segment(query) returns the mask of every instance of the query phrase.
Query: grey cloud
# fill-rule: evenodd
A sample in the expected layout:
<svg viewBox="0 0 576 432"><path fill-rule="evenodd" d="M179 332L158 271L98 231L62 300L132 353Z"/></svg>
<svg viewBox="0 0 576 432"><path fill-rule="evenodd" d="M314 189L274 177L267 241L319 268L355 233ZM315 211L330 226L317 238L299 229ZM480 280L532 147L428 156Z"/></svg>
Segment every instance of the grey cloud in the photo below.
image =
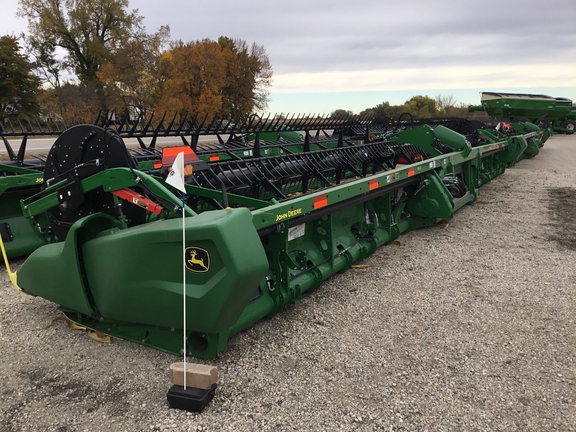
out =
<svg viewBox="0 0 576 432"><path fill-rule="evenodd" d="M576 57L576 0L558 0L546 2L533 0L436 0L398 0L394 1L372 0L293 0L289 1L255 0L240 2L229 0L195 0L184 2L176 0L133 0L130 6L139 9L149 32L165 24L170 25L173 39L188 41L206 38L216 39L221 35L240 38L263 45L269 54L275 74L360 70L391 69L456 65L527 65L537 63L560 63L573 62ZM17 0L9 0L9 10L17 8Z"/></svg>
<svg viewBox="0 0 576 432"><path fill-rule="evenodd" d="M435 66L444 65L527 64L544 61L562 62L576 58L576 34L573 20L576 15L576 2L572 0L552 2L554 7L544 7L544 2L532 0L519 1L407 1L387 2L367 0L345 1L312 1L294 0L290 2L266 1L237 2L223 1L179 3L174 0L159 2L142 1L138 5L150 30L164 23L170 24L173 37L190 40L223 35L237 37L264 45L271 59L276 74Z"/></svg>

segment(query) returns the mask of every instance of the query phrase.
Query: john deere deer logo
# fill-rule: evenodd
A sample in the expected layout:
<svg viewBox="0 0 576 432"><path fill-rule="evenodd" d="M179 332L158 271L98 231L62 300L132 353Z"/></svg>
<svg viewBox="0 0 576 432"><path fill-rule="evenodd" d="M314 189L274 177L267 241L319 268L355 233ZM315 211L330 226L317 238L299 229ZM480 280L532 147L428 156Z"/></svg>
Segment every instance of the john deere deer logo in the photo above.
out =
<svg viewBox="0 0 576 432"><path fill-rule="evenodd" d="M209 271L210 265L210 259L208 251L204 249L197 247L187 247L185 253L186 268L191 271L200 273Z"/></svg>

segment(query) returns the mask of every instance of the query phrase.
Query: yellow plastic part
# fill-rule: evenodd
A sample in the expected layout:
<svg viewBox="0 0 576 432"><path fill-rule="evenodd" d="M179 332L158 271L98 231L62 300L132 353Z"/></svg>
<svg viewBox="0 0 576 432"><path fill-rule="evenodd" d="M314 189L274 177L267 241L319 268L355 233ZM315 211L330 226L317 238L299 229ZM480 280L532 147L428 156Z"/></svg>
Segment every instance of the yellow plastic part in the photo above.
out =
<svg viewBox="0 0 576 432"><path fill-rule="evenodd" d="M12 283L20 292L25 293L17 284L17 277L16 272L12 272L10 268L9 262L7 256L1 235L0 236L0 246L6 267L10 280Z"/></svg>

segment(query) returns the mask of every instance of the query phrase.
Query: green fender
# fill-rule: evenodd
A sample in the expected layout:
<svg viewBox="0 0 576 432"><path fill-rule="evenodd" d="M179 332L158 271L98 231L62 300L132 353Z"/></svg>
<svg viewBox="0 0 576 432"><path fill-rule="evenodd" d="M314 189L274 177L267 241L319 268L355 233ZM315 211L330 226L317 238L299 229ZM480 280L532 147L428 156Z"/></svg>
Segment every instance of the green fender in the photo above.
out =
<svg viewBox="0 0 576 432"><path fill-rule="evenodd" d="M104 319L172 328L181 328L183 321L183 266L186 262L187 327L190 331L217 333L225 330L235 324L257 289L268 269L268 261L258 234L253 224L251 212L246 207L228 210L208 211L196 216L185 218L186 248L184 253L182 241L182 219L161 220L127 229L107 232L83 245L83 252L87 282L96 307Z"/></svg>
<svg viewBox="0 0 576 432"><path fill-rule="evenodd" d="M90 301L90 295L85 284L83 268L80 262L81 254L81 246L84 241L102 230L114 228L118 225L117 221L110 216L99 213L95 213L79 220L72 225L65 242L49 244L36 249L16 272L19 288L27 294L41 297L51 301L65 308L80 312L90 316L97 316Z"/></svg>

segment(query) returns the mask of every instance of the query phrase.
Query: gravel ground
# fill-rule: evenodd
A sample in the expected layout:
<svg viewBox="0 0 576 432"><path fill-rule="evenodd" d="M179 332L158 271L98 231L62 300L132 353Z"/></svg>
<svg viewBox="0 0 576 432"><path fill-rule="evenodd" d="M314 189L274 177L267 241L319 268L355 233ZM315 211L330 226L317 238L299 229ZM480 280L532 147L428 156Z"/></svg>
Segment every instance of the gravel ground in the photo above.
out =
<svg viewBox="0 0 576 432"><path fill-rule="evenodd" d="M42 299L25 296L11 288L4 267L0 273L0 431L251 431L255 430L372 431L404 430L411 431L576 431L575 353L576 215L576 136L553 136L535 159L525 160L482 189L479 203L461 209L450 223L401 235L400 243L382 247L366 262L370 268L349 270L326 281L322 288L273 318L260 322L230 340L228 349L209 363L219 367L220 377L215 399L201 415L169 409L167 405L168 367L178 358L119 339L108 345L95 342L81 332L70 331L62 320L46 328L59 314L56 306Z"/></svg>

